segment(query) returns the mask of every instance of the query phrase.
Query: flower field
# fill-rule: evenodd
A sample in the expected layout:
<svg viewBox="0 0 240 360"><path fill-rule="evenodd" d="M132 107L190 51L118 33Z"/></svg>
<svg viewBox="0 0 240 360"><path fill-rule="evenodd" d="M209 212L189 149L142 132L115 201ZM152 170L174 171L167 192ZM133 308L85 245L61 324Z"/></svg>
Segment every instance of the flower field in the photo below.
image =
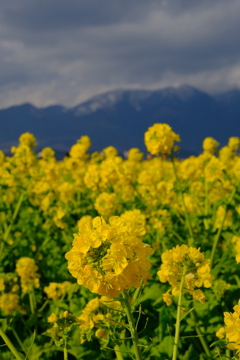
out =
<svg viewBox="0 0 240 360"><path fill-rule="evenodd" d="M0 152L0 360L87 359L185 360L230 359L240 359L240 158L239 154L240 138L234 137L230 138L227 146L220 148L216 140L210 137L203 140L203 154L185 159L178 159L180 137L166 124L155 124L144 133L144 140L148 153L147 160L139 149L133 148L129 150L127 159L123 159L112 145L99 152L90 153L91 142L88 136L81 137L62 161L56 161L52 148L43 148L40 159L33 150L37 143L33 134L25 133L20 136L18 146L11 149L13 155L9 157Z"/></svg>

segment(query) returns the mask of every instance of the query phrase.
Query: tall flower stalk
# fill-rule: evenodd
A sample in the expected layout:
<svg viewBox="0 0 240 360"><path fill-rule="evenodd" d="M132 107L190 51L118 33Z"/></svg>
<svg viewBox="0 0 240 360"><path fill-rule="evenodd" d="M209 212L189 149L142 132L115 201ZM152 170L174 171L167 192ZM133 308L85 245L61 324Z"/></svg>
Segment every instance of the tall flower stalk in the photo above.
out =
<svg viewBox="0 0 240 360"><path fill-rule="evenodd" d="M179 289L179 294L178 298L177 311L176 323L175 332L174 343L172 360L176 360L177 358L179 342L180 331L181 313L182 300L183 296L184 283L186 272L187 270L185 266L184 266Z"/></svg>
<svg viewBox="0 0 240 360"><path fill-rule="evenodd" d="M138 337L137 328L132 312L131 306L129 300L129 296L125 290L122 294L123 298L123 303L127 316L128 320L129 328L131 334L133 345L134 352L136 360L142 360L142 355L141 350L139 346L139 342Z"/></svg>

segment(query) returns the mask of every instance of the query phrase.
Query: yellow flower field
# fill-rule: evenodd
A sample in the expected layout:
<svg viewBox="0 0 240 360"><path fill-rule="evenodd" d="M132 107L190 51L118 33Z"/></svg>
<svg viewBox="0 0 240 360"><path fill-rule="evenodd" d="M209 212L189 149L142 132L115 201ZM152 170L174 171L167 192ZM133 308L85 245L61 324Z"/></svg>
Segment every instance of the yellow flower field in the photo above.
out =
<svg viewBox="0 0 240 360"><path fill-rule="evenodd" d="M204 360L216 358L240 359L240 172L239 137L231 137L227 146L219 148L218 141L210 137L203 140L203 154L183 159L178 158L180 137L168 124L153 124L143 136L148 153L147 160L138 148L129 149L128 159L123 159L112 145L99 152L90 153L91 141L87 135L81 137L62 161L57 161L52 148L44 148L39 159L34 151L37 141L33 134L27 133L20 135L18 146L11 149L12 156L6 156L0 151L0 354L0 360L23 359L35 360L46 359L95 359L180 360L197 359Z"/></svg>

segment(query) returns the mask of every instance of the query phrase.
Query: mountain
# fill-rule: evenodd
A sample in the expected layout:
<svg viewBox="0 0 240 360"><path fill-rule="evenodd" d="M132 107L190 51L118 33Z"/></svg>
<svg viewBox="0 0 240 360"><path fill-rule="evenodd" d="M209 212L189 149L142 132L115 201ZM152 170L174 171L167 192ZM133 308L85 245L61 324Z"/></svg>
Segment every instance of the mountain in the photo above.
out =
<svg viewBox="0 0 240 360"><path fill-rule="evenodd" d="M7 153L11 146L17 144L18 137L24 132L31 132L36 136L40 148L50 146L57 150L60 158L71 147L81 135L89 135L93 144L91 150L100 150L107 146L113 145L121 152L135 146L146 151L143 140L144 132L155 123L168 123L176 133L180 134L181 140L180 146L183 150L182 154L186 156L201 152L201 145L204 138L210 135L220 142L221 146L225 145L230 136L240 136L240 90L234 90L213 96L192 87L186 85L176 88L170 87L165 89L153 91L131 90L118 90L95 96L89 100L73 108L68 108L57 105L44 108L37 108L30 104L25 104L0 110L0 122L1 126L0 139L0 148Z"/></svg>

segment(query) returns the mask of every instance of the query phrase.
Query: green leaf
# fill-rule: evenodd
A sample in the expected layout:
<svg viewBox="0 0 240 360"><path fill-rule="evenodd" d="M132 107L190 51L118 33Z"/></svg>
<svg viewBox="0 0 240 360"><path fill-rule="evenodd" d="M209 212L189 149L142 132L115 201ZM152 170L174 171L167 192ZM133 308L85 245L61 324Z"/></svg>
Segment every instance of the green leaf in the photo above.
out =
<svg viewBox="0 0 240 360"><path fill-rule="evenodd" d="M53 333L49 332L45 332L40 335L44 335L54 339L55 337L55 335Z"/></svg>
<svg viewBox="0 0 240 360"><path fill-rule="evenodd" d="M60 340L56 340L54 341L56 346L59 347L62 345L63 345L64 341L64 340L62 337Z"/></svg>
<svg viewBox="0 0 240 360"><path fill-rule="evenodd" d="M198 359L199 355L199 353L195 351L195 350L192 344L191 344L188 349L185 353L184 355L180 355L179 353L179 356L180 360L185 360Z"/></svg>
<svg viewBox="0 0 240 360"><path fill-rule="evenodd" d="M163 340L158 347L159 352L165 354L167 354L170 358L172 355L173 348L173 344L172 337L170 336L166 336Z"/></svg>
<svg viewBox="0 0 240 360"><path fill-rule="evenodd" d="M190 310L183 314L182 319L181 317L181 321L192 311L194 310L194 307L190 309Z"/></svg>

